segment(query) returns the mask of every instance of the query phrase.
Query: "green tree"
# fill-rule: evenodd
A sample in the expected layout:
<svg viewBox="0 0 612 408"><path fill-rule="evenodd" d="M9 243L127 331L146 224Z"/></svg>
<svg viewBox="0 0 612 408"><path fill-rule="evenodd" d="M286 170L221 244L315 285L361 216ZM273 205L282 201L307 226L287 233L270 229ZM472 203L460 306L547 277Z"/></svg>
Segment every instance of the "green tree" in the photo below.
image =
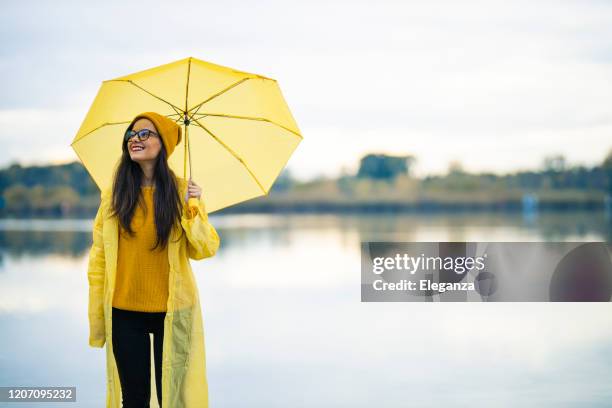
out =
<svg viewBox="0 0 612 408"><path fill-rule="evenodd" d="M286 192L290 190L294 185L296 183L289 168L285 167L281 172L273 184L270 190L271 194L273 192L275 193Z"/></svg>
<svg viewBox="0 0 612 408"><path fill-rule="evenodd" d="M604 172L604 176L606 180L607 187L607 191L612 197L612 149L610 149L607 155L602 164L602 168Z"/></svg>
<svg viewBox="0 0 612 408"><path fill-rule="evenodd" d="M357 176L359 178L367 178L385 180L391 180L401 174L409 175L410 167L415 160L414 156L409 155L399 156L392 156L384 154L369 154L361 158Z"/></svg>

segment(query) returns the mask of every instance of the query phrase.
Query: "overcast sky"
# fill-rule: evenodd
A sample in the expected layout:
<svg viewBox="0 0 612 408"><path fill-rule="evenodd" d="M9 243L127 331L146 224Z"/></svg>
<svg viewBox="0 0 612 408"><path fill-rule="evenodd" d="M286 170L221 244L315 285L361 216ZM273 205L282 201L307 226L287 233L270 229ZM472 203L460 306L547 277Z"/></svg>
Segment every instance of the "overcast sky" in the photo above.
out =
<svg viewBox="0 0 612 408"><path fill-rule="evenodd" d="M0 103L0 167L16 161L26 164L72 161L77 158L70 145L102 81L190 56L277 79L304 138L287 165L298 178L337 174L343 168L354 170L362 153L411 154L417 156L416 175L445 172L450 161L459 160L467 170L500 172L540 167L544 156L563 153L571 164L592 165L601 162L612 145L612 3L605 1L419 1L277 1L246 2L125 2L6 2L0 15L2 39L0 66L2 97Z"/></svg>

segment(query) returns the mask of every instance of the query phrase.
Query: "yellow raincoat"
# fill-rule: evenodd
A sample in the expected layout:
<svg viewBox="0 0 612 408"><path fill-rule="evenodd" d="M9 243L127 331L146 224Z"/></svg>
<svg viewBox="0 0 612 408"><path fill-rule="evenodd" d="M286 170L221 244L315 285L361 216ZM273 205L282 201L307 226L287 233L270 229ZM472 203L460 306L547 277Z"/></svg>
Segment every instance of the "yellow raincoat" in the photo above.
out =
<svg viewBox="0 0 612 408"><path fill-rule="evenodd" d="M215 229L209 222L202 197L195 209L184 204L181 216L181 227L177 226L172 230L168 244L169 274L169 294L165 319L162 364L162 408L208 408L208 397L203 326L198 291L188 258L196 260L214 256L220 244L220 239ZM110 216L112 193L110 187L101 193L101 203L94 222L93 243L90 251L88 268L89 296L88 314L90 330L89 346L101 348L106 344L107 391L106 408L121 408L121 386L112 347L112 302L115 283L118 241L118 218ZM177 177L181 197L185 197L188 183L182 178ZM152 405L156 404L156 393L152 391ZM176 239L181 235L181 228L186 231L181 240Z"/></svg>

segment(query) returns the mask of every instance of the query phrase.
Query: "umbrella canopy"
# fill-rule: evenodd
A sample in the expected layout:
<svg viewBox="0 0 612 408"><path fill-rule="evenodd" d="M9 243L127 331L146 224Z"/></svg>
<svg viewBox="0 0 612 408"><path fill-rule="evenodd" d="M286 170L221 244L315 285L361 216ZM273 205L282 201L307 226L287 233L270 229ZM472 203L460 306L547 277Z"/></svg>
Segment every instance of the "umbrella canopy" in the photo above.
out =
<svg viewBox="0 0 612 408"><path fill-rule="evenodd" d="M95 182L101 190L111 186L113 175L122 153L122 144L125 130L135 116L141 112L154 111L176 121L183 129L183 138L167 161L177 175L187 178L187 164L189 164L189 175L202 189L207 211L210 212L266 194L303 138L287 105L276 80L189 57L178 61L103 82L96 97L71 145Z"/></svg>

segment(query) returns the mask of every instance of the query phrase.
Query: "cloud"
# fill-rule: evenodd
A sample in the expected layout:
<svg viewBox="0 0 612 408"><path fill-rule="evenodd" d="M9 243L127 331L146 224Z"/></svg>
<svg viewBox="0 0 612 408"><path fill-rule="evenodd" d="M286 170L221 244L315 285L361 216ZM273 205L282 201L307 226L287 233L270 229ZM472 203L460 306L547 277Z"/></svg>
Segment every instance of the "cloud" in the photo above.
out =
<svg viewBox="0 0 612 408"><path fill-rule="evenodd" d="M497 171L538 166L542 158L553 151L547 141L557 138L553 152L565 154L569 161L597 163L610 145L612 78L609 39L612 34L612 6L602 1L568 2L437 1L433 2L385 1L372 8L370 1L298 2L267 1L255 3L233 1L220 3L181 2L177 3L101 2L86 7L70 2L20 2L7 5L0 19L4 41L0 66L0 83L6 96L0 102L1 118L16 114L26 122L2 125L0 137L12 140L15 132L34 139L39 128L37 118L29 119L28 112L44 118L65 111L63 119L49 123L47 145L35 153L41 161L55 157L73 157L65 138L67 129L77 129L95 95L101 81L189 56L276 78L304 136L303 146L290 161L292 171L303 178L320 173L333 174L359 159L358 152L372 149L416 153L423 173L443 171L450 157L466 157L470 168ZM32 154L12 145L0 155L0 166L16 157L30 161ZM314 163L312 154L334 152L324 163ZM527 155L509 154L527 148Z"/></svg>

